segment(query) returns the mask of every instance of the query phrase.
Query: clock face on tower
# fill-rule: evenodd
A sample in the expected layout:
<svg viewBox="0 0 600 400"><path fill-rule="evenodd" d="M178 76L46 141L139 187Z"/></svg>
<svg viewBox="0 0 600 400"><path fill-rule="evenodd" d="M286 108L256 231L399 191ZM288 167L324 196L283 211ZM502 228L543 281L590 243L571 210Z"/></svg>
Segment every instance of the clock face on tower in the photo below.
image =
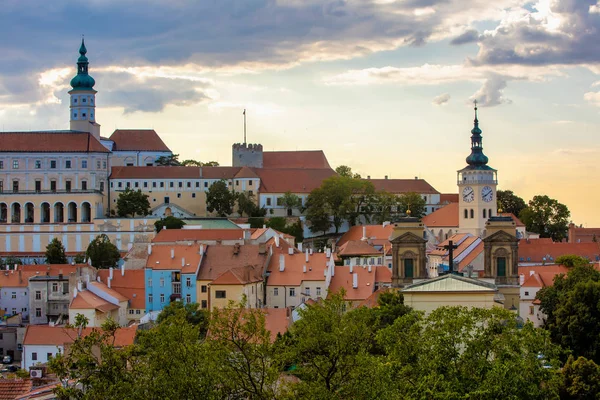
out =
<svg viewBox="0 0 600 400"><path fill-rule="evenodd" d="M468 186L464 188L462 193L463 199L465 202L469 203L473 201L475 197L475 194L473 188Z"/></svg>
<svg viewBox="0 0 600 400"><path fill-rule="evenodd" d="M486 202L491 202L493 199L493 191L491 187L487 186L485 186L482 190L481 195L482 193L482 200Z"/></svg>

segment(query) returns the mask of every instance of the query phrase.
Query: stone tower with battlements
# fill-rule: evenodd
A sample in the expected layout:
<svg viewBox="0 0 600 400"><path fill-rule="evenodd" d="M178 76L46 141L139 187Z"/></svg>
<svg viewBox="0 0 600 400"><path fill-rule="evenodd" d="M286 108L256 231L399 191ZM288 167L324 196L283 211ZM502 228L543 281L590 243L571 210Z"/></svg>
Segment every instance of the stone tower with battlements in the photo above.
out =
<svg viewBox="0 0 600 400"><path fill-rule="evenodd" d="M260 144L235 143L232 147L232 165L235 167L240 167L247 166L245 167L263 168L263 146Z"/></svg>

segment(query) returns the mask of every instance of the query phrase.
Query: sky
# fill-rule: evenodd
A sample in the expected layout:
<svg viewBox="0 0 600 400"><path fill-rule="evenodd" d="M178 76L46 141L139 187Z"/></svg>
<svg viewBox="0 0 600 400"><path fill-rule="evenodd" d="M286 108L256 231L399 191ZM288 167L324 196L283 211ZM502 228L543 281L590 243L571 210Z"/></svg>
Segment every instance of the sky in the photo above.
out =
<svg viewBox="0 0 600 400"><path fill-rule="evenodd" d="M74 75L82 33L85 37L91 75L96 79L97 120L105 137L118 128L154 128L179 158L231 164L231 144L243 141L243 109L247 109L247 142L263 144L265 150L324 150L332 167L348 165L366 177L423 178L443 193L457 193L456 172L466 165L473 122L473 100L477 100L485 154L489 157L489 165L498 170L499 189L512 190L527 201L535 195L546 194L569 206L572 222L590 227L600 226L600 214L597 210L600 141L600 5L596 0L325 0L145 0L89 0L84 2L3 0L0 17L0 131L69 129L68 84Z"/></svg>

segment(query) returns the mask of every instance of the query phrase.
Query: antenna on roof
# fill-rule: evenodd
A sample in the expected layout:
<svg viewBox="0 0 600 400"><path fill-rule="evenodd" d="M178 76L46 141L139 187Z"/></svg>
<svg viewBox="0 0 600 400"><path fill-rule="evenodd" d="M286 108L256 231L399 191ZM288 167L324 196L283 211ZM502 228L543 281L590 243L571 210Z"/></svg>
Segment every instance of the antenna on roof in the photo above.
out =
<svg viewBox="0 0 600 400"><path fill-rule="evenodd" d="M244 146L247 143L246 138L246 110L245 108L243 112L244 126Z"/></svg>

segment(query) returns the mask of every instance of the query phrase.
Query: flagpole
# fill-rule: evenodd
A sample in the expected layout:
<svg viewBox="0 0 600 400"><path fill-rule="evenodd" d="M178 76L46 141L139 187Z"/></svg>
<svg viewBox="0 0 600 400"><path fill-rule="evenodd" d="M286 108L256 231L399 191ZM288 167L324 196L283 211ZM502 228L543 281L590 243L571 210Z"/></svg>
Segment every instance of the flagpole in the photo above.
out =
<svg viewBox="0 0 600 400"><path fill-rule="evenodd" d="M243 113L244 117L244 144L246 144L246 110L245 108Z"/></svg>

